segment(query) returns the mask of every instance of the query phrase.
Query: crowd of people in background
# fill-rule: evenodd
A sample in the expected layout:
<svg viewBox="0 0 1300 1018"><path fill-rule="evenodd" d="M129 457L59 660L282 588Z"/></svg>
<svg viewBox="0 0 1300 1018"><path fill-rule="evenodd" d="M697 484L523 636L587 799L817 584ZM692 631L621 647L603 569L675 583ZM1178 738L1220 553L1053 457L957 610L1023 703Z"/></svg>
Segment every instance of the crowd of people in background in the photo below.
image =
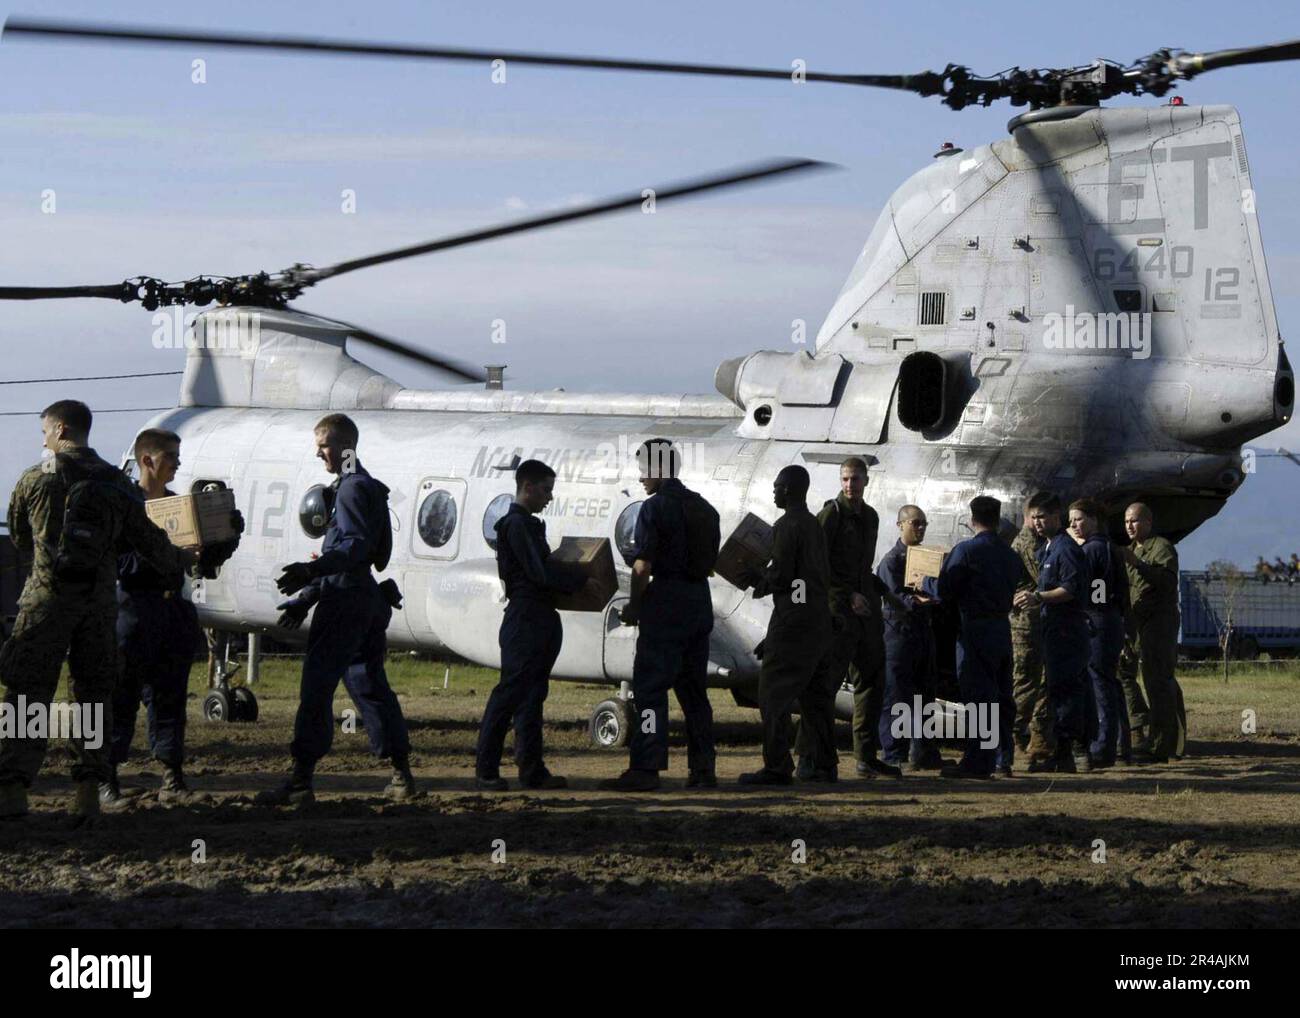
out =
<svg viewBox="0 0 1300 1018"><path fill-rule="evenodd" d="M1258 557L1254 570L1255 577L1266 582L1283 582L1294 583L1300 576L1300 554L1292 553L1288 561L1284 561L1281 556L1277 556L1271 564L1262 556Z"/></svg>

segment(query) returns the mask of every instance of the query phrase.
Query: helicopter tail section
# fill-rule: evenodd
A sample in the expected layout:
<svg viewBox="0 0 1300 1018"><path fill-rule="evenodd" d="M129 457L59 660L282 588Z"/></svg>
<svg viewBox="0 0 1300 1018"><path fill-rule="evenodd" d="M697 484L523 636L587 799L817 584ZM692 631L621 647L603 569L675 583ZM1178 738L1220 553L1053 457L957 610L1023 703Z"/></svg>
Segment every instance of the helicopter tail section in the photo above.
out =
<svg viewBox="0 0 1300 1018"><path fill-rule="evenodd" d="M942 358L969 359L986 406L1009 408L1003 425L986 415L981 423L1009 438L1041 421L1138 419L1144 406L1155 413L1149 440L1216 449L1232 448L1285 424L1293 411L1294 379L1280 342L1239 113L1233 107L1168 105L1138 108L1057 107L1021 114L1008 125L1012 137L968 152L948 147L894 193L819 334L817 358L867 362L932 364L935 383L924 390L943 390ZM947 386L954 400L940 409L953 419L969 386ZM1122 444L1122 434L1100 438ZM1096 385L1100 371L1111 383Z"/></svg>

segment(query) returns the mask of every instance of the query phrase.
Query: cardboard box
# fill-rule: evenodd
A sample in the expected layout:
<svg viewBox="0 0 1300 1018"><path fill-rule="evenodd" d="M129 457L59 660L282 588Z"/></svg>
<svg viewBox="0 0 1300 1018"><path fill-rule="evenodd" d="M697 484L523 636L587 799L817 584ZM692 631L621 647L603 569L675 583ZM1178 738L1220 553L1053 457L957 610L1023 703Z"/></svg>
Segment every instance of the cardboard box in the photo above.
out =
<svg viewBox="0 0 1300 1018"><path fill-rule="evenodd" d="M232 491L223 489L149 500L145 505L147 514L152 521L166 532L171 543L175 546L192 549L233 539L237 535L231 524L231 515L235 508L235 497Z"/></svg>
<svg viewBox="0 0 1300 1018"><path fill-rule="evenodd" d="M752 513L748 513L720 549L714 572L734 585L743 589L743 579L748 574L762 573L771 558L772 546L772 526Z"/></svg>
<svg viewBox="0 0 1300 1018"><path fill-rule="evenodd" d="M913 589L920 589L923 579L927 577L937 577L950 550L942 547L914 545L907 547L904 577L904 586Z"/></svg>
<svg viewBox="0 0 1300 1018"><path fill-rule="evenodd" d="M611 545L607 538L563 537L559 547L551 555L552 561L574 564L580 568L584 575L597 581L599 591L593 596L588 596L581 590L573 594L559 594L556 598L556 609L563 611L602 612L617 592L618 586Z"/></svg>

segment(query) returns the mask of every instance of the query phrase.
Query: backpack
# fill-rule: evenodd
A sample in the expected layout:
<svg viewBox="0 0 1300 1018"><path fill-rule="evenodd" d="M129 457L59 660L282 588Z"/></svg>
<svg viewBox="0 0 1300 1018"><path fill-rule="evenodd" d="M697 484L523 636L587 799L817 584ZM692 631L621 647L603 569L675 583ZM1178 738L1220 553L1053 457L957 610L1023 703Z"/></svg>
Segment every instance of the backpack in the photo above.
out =
<svg viewBox="0 0 1300 1018"><path fill-rule="evenodd" d="M719 514L699 493L683 488L683 495L679 501L682 507L685 523L685 541L686 577L692 581L707 580L713 572L718 556L721 542Z"/></svg>
<svg viewBox="0 0 1300 1018"><path fill-rule="evenodd" d="M115 557L126 519L129 496L122 485L120 472L114 468L95 469L88 473L60 459L55 469L66 488L61 532L54 552L54 573L57 578L74 583L92 583L98 576L104 560Z"/></svg>

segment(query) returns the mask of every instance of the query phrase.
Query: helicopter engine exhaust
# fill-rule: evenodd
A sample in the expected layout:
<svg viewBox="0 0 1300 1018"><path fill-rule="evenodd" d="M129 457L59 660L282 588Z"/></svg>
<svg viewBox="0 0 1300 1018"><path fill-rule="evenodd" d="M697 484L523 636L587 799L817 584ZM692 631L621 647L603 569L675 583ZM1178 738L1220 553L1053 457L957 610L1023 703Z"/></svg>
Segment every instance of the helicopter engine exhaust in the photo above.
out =
<svg viewBox="0 0 1300 1018"><path fill-rule="evenodd" d="M968 357L947 357L928 351L916 351L904 358L899 367L897 402L898 419L904 427L917 432L933 432L952 422L957 417L966 401L969 391L960 369Z"/></svg>

